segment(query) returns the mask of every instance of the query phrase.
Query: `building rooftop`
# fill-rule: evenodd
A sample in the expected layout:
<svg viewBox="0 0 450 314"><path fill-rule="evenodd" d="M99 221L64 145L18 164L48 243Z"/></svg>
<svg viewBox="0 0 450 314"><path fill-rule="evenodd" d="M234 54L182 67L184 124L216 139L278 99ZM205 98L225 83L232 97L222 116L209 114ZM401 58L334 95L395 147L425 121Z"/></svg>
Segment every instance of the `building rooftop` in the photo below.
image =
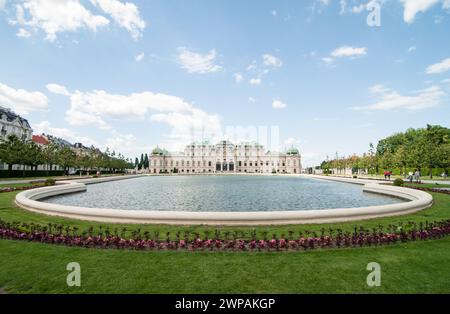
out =
<svg viewBox="0 0 450 314"><path fill-rule="evenodd" d="M45 136L41 135L33 135L32 137L32 141L38 144L44 145L48 145L50 143L48 139Z"/></svg>

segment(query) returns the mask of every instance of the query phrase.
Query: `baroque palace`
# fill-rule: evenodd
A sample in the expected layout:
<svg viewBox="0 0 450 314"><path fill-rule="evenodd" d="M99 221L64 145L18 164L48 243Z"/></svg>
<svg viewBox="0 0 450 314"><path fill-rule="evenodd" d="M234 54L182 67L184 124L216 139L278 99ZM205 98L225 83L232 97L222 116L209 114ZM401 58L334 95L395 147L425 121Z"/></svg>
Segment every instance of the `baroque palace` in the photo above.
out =
<svg viewBox="0 0 450 314"><path fill-rule="evenodd" d="M193 173L284 173L293 174L301 172L301 157L298 149L293 147L289 149L284 153L266 151L264 146L254 143L244 143L236 145L228 141L222 141L213 146L207 141L203 142L194 143L185 147L184 152L176 153L171 153L161 148L157 147L152 151L150 163L150 172L155 173L180 173L182 174Z"/></svg>

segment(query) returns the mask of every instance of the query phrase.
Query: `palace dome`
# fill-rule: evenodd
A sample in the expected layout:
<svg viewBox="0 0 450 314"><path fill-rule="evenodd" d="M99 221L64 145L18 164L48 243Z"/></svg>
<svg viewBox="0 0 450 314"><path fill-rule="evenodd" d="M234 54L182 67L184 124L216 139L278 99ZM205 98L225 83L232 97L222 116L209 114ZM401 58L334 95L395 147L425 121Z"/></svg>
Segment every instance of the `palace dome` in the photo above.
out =
<svg viewBox="0 0 450 314"><path fill-rule="evenodd" d="M158 147L154 148L152 151L152 155L164 155L164 150Z"/></svg>
<svg viewBox="0 0 450 314"><path fill-rule="evenodd" d="M292 147L286 151L286 154L291 155L297 155L299 154L299 150L296 148Z"/></svg>

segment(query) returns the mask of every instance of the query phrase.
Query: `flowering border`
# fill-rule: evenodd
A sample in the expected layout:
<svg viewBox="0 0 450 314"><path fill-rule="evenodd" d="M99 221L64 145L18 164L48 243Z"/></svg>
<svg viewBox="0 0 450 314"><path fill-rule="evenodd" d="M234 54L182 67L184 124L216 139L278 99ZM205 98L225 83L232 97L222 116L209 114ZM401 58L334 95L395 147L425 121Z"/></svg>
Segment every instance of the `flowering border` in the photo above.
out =
<svg viewBox="0 0 450 314"><path fill-rule="evenodd" d="M92 227L80 234L77 227L50 224L46 226L16 222L10 223L0 220L0 239L19 240L76 247L114 249L145 250L197 251L304 251L318 249L349 248L386 245L422 240L438 239L450 234L450 220L420 223L410 222L406 224L390 225L386 228L380 226L371 230L361 227L355 227L353 232L344 231L340 229L323 229L318 233L314 231L299 231L296 237L293 231L289 231L287 236L283 233L279 237L274 234L268 239L268 232L263 232L263 238L257 239L255 229L251 233L222 231L217 229L211 238L208 230L202 238L199 234L187 231L183 233L177 232L173 238L170 233L166 233L165 239L160 239L158 231L152 235L148 232L141 233L140 229L132 230L130 239L125 236L130 231L125 228L111 232L108 227L104 229L100 226L95 235Z"/></svg>

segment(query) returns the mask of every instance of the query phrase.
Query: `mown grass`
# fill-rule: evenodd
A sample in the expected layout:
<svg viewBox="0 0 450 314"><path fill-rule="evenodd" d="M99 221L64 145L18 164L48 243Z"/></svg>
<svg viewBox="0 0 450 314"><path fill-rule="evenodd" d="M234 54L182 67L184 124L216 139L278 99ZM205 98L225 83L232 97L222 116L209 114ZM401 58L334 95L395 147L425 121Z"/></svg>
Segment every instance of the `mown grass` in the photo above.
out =
<svg viewBox="0 0 450 314"><path fill-rule="evenodd" d="M41 187L45 185L44 182L34 182L32 183L16 183L0 184L0 188L14 188L31 187Z"/></svg>
<svg viewBox="0 0 450 314"><path fill-rule="evenodd" d="M368 247L356 249L341 249L318 251L283 253L210 252L167 252L129 251L75 248L34 243L0 240L0 287L4 287L7 293L450 293L450 237L441 240L411 243L384 247ZM70 262L78 262L81 267L81 287L67 287L66 282L67 271L65 266ZM366 280L369 273L366 268L369 262L378 262L381 267L381 287L367 287Z"/></svg>

